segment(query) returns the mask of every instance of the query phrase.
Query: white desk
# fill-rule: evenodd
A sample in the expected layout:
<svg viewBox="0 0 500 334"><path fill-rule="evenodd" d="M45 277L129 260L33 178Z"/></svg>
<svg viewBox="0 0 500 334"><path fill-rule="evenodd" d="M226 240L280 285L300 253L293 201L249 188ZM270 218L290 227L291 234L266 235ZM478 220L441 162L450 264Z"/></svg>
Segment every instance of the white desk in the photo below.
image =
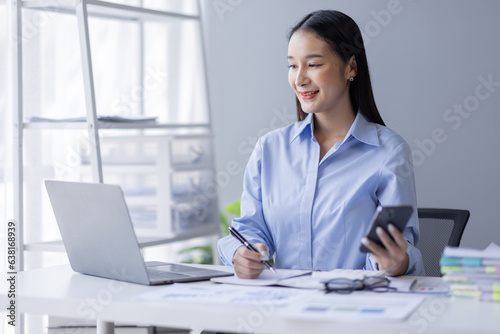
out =
<svg viewBox="0 0 500 334"><path fill-rule="evenodd" d="M234 306L142 301L133 300L134 296L162 287L151 287L98 278L74 273L68 265L27 271L18 274L18 310L23 313L46 314L55 316L95 320L100 324L100 331L105 333L110 322L163 326L168 327L233 331L244 330L249 324L259 333L347 333L441 333L500 333L500 303L483 303L467 300L451 300L443 296L427 298L409 319L403 322L383 324L379 323L360 323L292 320L281 317L274 312L266 313L256 307L246 306ZM2 303L6 300L5 292L0 291ZM211 283L191 283L195 284L213 284Z"/></svg>

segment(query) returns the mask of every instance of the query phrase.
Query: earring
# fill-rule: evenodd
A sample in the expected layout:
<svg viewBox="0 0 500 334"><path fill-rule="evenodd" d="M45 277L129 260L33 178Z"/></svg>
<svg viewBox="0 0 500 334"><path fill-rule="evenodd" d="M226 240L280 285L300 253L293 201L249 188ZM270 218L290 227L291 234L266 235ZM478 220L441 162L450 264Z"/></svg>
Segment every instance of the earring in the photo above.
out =
<svg viewBox="0 0 500 334"><path fill-rule="evenodd" d="M351 82L355 81L354 80L354 77L352 77L348 80Z"/></svg>

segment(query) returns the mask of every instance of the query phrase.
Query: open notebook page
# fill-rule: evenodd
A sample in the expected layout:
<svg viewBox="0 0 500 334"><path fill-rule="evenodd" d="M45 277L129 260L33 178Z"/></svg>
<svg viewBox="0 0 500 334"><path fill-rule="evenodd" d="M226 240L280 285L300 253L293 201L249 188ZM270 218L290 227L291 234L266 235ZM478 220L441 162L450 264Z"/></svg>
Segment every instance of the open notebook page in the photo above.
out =
<svg viewBox="0 0 500 334"><path fill-rule="evenodd" d="M280 269L277 269L275 274L271 270L265 269L257 278L253 279L244 279L240 278L235 275L233 276L212 278L211 280L212 282L229 284L241 285L254 286L260 286L281 285L280 281L288 278L293 277L308 275L312 272L308 271L302 270Z"/></svg>

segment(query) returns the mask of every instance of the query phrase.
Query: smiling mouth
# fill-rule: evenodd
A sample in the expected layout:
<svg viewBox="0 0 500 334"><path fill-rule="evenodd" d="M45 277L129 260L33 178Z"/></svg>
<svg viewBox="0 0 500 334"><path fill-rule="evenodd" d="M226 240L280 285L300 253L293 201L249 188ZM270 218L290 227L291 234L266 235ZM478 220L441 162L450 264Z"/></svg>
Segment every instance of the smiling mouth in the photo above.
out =
<svg viewBox="0 0 500 334"><path fill-rule="evenodd" d="M319 90L315 90L317 91L300 92L300 94L301 98L305 100L314 98L319 92Z"/></svg>

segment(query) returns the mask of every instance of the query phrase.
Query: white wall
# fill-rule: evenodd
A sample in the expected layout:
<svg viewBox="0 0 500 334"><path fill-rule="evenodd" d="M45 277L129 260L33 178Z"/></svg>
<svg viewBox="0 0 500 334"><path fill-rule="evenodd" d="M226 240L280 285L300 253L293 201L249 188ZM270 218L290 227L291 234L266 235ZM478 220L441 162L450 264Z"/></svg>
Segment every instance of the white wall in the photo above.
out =
<svg viewBox="0 0 500 334"><path fill-rule="evenodd" d="M500 205L500 132L497 128L500 123L500 24L500 1L415 0L377 0L351 1L311 0L307 1L265 0L205 0L205 17L211 102L219 177L221 206L241 196L243 171L256 138L271 129L283 126L295 120L294 96L287 82L287 31L303 16L316 9L337 9L351 16L363 30L377 104L386 123L405 138L412 148L414 155L419 207L465 208L471 211L471 217L462 240L462 246L484 247L493 241L500 245L500 219L498 214ZM462 105L462 115L452 108ZM483 82L489 80L495 82L487 86Z"/></svg>

